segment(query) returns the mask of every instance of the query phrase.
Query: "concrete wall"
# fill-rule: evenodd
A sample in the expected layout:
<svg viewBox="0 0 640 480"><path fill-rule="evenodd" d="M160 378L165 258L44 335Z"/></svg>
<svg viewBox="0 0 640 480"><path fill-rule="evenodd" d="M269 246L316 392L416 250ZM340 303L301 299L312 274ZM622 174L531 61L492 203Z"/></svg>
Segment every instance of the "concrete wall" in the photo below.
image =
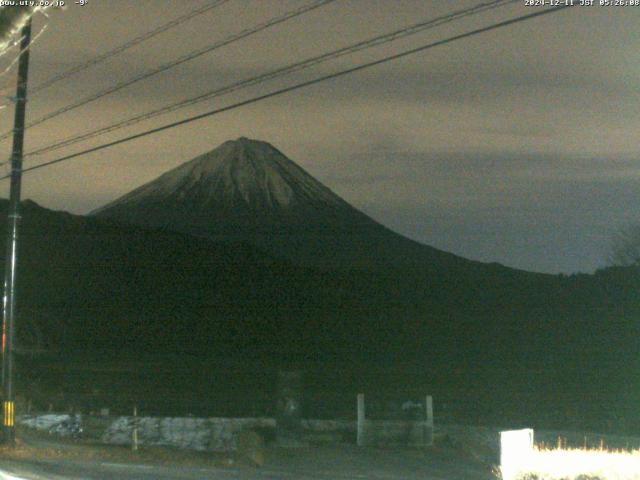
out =
<svg viewBox="0 0 640 480"><path fill-rule="evenodd" d="M205 451L228 451L236 449L237 434L244 430L256 430L263 433L275 430L275 418L203 418L181 417L140 417L122 416L118 417L57 414L24 415L17 420L20 424L58 436L79 436L101 441L108 444L127 445L132 443L133 432L136 425L139 444L144 445L170 446ZM320 420L308 419L302 421L303 435L311 442L346 442L355 443L356 422L341 420ZM400 421L375 421L367 420L367 432L369 445L406 444L409 437L422 427L422 422L411 423Z"/></svg>
<svg viewBox="0 0 640 480"><path fill-rule="evenodd" d="M158 445L206 451L231 451L237 448L236 440L238 432L245 430L256 430L263 433L275 431L275 420L271 418L204 418L182 417L128 417L88 416L61 414L21 415L17 420L19 424L58 436L80 436L111 444L126 445L131 444L134 425L137 420L139 442L143 445ZM435 436L438 441L449 443L479 460L495 464L499 456L499 428L454 425L435 425ZM587 446L598 446L601 438L606 446L613 448L640 448L640 438L597 434L554 431L535 431L535 441L555 444L559 435L567 440L570 446L581 447L586 440ZM356 422L344 420L309 420L301 420L304 431L311 441L356 443ZM416 422L412 426L402 421L377 421L367 420L368 445L407 444L407 436L411 429L420 427L423 422Z"/></svg>
<svg viewBox="0 0 640 480"><path fill-rule="evenodd" d="M100 440L109 444L126 445L131 444L134 427L137 423L139 443L143 445L169 446L204 451L231 451L237 448L236 439L239 431L269 428L275 428L275 420L267 418L198 418L180 417L168 418L146 417L120 417L115 419L102 435Z"/></svg>
<svg viewBox="0 0 640 480"><path fill-rule="evenodd" d="M133 417L129 416L111 417L98 417L82 415L51 414L33 415L24 415L17 420L19 424L54 435L63 437L76 436L115 445L131 445L134 428L137 428L138 441L140 445L167 446L204 451L231 451L237 448L236 439L239 432L245 430L275 429L275 420L268 418L204 418L182 417Z"/></svg>

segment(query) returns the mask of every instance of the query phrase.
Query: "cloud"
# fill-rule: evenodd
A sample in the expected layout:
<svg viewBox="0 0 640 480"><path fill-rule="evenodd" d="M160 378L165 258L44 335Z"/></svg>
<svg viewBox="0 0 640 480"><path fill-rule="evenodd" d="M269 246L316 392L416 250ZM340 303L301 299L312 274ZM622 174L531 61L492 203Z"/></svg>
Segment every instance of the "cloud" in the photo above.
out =
<svg viewBox="0 0 640 480"><path fill-rule="evenodd" d="M456 43L246 107L25 176L25 193L44 205L84 213L231 138L243 135L269 141L347 200L389 226L416 239L474 258L545 271L589 270L597 267L610 231L640 215L639 142L640 78L639 9L576 8ZM337 2L282 26L165 73L27 133L27 149L94 128L384 32L441 14L451 8L448 2L414 0ZM182 29L132 51L51 90L28 105L31 119L100 89L298 5L297 1L230 3ZM112 47L177 13L174 1L127 1L128 15L98 1L90 8L72 8L53 22L47 34L47 49L34 49L32 71L34 84L67 67ZM521 5L515 6L337 61L288 78L163 117L126 131L132 133L226 104L510 16L530 11ZM10 128L11 116L0 116L2 130ZM87 145L121 137L123 131ZM460 2L460 8L477 2Z"/></svg>

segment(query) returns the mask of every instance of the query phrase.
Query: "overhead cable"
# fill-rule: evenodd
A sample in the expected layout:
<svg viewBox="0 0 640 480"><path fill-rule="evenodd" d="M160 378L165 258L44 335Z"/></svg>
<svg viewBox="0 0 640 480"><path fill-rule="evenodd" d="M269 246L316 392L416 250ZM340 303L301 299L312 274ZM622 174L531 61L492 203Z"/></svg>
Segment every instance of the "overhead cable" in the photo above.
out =
<svg viewBox="0 0 640 480"><path fill-rule="evenodd" d="M335 1L336 0L316 0L310 4L294 9L255 26L237 33L206 47L191 52L172 61L116 84L90 96L71 104L66 105L41 117L28 123L25 128L29 128L38 125L71 111L144 80L208 53L285 21L322 6ZM0 135L0 141L10 137L13 133L9 131Z"/></svg>
<svg viewBox="0 0 640 480"><path fill-rule="evenodd" d="M218 88L188 99L144 113L136 115L110 125L82 134L70 137L28 152L27 156L39 155L63 148L105 134L172 112L218 97L299 71L343 56L391 42L412 35L455 21L468 16L474 15L513 3L520 0L494 0L494 1L482 3L470 8L453 12L443 16L420 22L386 34L376 36L349 46L293 63L275 70Z"/></svg>
<svg viewBox="0 0 640 480"><path fill-rule="evenodd" d="M112 57L121 53L162 33L178 26L196 17L204 14L226 3L231 0L215 0L157 27L110 50L77 65L46 80L30 89L29 93L31 96L49 87L58 82L66 79L80 72L105 61Z"/></svg>
<svg viewBox="0 0 640 480"><path fill-rule="evenodd" d="M126 137L71 154L40 164L23 169L24 173L43 168L115 146L157 133L219 114L313 85L395 60L440 46L452 43L459 40L522 22L545 15L556 13L571 7L573 5L563 5L556 7L548 8L476 29L417 47L373 61L300 83L230 105L190 117ZM8 176L2 176L0 180L8 178Z"/></svg>

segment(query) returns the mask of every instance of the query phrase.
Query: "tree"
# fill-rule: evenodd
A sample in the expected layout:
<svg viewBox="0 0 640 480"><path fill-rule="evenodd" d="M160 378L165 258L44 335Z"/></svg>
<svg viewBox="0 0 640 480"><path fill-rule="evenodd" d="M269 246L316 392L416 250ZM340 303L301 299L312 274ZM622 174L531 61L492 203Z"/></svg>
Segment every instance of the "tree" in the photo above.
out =
<svg viewBox="0 0 640 480"><path fill-rule="evenodd" d="M23 6L5 6L0 8L0 44L3 50L7 48L18 34L29 17L33 14L35 7Z"/></svg>
<svg viewBox="0 0 640 480"><path fill-rule="evenodd" d="M640 267L640 224L636 224L622 229L614 236L609 257L609 262L614 266L633 266Z"/></svg>

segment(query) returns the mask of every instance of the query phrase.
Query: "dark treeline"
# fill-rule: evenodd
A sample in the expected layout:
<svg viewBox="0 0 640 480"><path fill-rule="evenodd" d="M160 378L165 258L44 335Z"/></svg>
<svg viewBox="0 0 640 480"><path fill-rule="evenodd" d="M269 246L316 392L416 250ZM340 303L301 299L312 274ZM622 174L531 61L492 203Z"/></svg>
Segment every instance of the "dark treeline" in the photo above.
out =
<svg viewBox="0 0 640 480"><path fill-rule="evenodd" d="M156 409L178 414L181 408L202 414L214 410L226 391L252 391L267 406L272 375L280 367L294 366L305 370L310 415L327 415L333 397L336 411L356 391L425 392L434 394L443 417L481 423L520 423L640 432L640 422L634 407L640 402L638 353L640 306L640 273L635 268L609 268L592 275L557 276L516 271L497 265L463 261L365 268L301 266L276 258L246 244L220 243L165 231L122 226L102 220L49 211L25 201L18 280L18 344L21 385L43 404L66 388L68 394L117 390L124 400L144 395L150 410L159 397L176 400ZM262 402L230 402L229 415L256 414ZM98 373L100 365L132 365L122 382L122 373ZM94 374L72 374L78 364L92 366ZM222 375L221 361L233 362L232 374Z"/></svg>

